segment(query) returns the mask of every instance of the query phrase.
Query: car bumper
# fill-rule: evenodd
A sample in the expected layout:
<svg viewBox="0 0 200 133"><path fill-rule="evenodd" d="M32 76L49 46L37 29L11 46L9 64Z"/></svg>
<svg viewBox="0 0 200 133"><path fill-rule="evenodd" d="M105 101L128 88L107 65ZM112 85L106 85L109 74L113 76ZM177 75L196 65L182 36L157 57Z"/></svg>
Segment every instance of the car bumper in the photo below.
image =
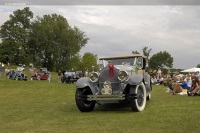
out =
<svg viewBox="0 0 200 133"><path fill-rule="evenodd" d="M110 95L82 95L78 96L78 99L86 100L90 101L103 100L121 100L136 99L137 97L137 95L135 94L114 94Z"/></svg>

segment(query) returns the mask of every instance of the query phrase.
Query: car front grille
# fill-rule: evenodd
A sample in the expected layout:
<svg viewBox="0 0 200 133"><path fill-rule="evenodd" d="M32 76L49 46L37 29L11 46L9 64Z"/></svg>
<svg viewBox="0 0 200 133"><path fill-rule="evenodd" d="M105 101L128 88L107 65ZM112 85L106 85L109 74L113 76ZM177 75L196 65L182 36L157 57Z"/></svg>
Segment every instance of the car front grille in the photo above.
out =
<svg viewBox="0 0 200 133"><path fill-rule="evenodd" d="M109 74L110 72L110 71L108 67L104 68L100 73L99 86L100 90L101 89L103 88L105 80L106 81L110 81L111 83L112 89L112 93L115 94L119 94L119 93L121 89L121 84L118 78L119 70L115 68L114 69L114 76L112 77L111 78Z"/></svg>

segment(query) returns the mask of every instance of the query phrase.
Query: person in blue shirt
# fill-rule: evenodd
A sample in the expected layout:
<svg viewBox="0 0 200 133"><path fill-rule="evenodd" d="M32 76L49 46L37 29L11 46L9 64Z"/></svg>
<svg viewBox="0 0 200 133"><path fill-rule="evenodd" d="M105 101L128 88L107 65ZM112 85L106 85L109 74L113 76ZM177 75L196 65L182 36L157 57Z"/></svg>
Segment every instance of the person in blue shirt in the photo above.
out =
<svg viewBox="0 0 200 133"><path fill-rule="evenodd" d="M186 80L185 82L183 78L180 78L180 82L174 84L173 90L173 94L172 92L173 96L175 93L179 93L182 92L182 89L187 89L188 90L190 88L187 83Z"/></svg>
<svg viewBox="0 0 200 133"><path fill-rule="evenodd" d="M180 78L180 83L177 83L181 85L182 89L189 89L190 88L187 83L183 78Z"/></svg>

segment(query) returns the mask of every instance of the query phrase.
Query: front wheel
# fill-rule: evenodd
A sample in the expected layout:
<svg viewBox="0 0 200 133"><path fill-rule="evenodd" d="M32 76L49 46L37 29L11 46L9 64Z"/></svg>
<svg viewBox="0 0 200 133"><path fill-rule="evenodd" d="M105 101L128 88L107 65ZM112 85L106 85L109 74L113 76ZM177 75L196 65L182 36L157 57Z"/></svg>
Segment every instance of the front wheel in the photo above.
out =
<svg viewBox="0 0 200 133"><path fill-rule="evenodd" d="M78 108L81 112L89 112L93 110L95 106L95 102L94 101L90 101L86 100L81 97L78 97L84 95L84 96L89 95L93 94L92 93L90 89L87 88L79 89L80 88L76 89L75 99L76 103L76 104Z"/></svg>
<svg viewBox="0 0 200 133"><path fill-rule="evenodd" d="M135 99L130 99L130 105L133 111L139 112L144 110L144 109L146 105L146 91L145 87L143 83L139 84L141 85L133 86L131 86L130 90L130 94L136 94L137 96L137 98Z"/></svg>

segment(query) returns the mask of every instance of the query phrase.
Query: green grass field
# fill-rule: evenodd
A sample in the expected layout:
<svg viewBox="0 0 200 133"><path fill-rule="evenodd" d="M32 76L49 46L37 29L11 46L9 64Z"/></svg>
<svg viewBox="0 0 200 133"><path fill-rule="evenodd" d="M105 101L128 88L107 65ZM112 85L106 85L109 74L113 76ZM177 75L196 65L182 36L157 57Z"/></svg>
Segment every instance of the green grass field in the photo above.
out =
<svg viewBox="0 0 200 133"><path fill-rule="evenodd" d="M74 98L75 92L75 84L67 84L57 83L56 73L52 73L52 80L50 84L48 81L30 81L30 76L28 81L5 80L3 76L0 79L0 133L69 133L131 133L135 132L142 133L183 133L195 133L200 132L200 96L192 97L176 95L171 95L170 93L166 93L166 87L158 85L153 86L152 96L152 100L147 102L146 109L142 112L132 112L130 107L127 105L114 105L104 106L96 105L94 111L86 113L82 113L77 109Z"/></svg>

